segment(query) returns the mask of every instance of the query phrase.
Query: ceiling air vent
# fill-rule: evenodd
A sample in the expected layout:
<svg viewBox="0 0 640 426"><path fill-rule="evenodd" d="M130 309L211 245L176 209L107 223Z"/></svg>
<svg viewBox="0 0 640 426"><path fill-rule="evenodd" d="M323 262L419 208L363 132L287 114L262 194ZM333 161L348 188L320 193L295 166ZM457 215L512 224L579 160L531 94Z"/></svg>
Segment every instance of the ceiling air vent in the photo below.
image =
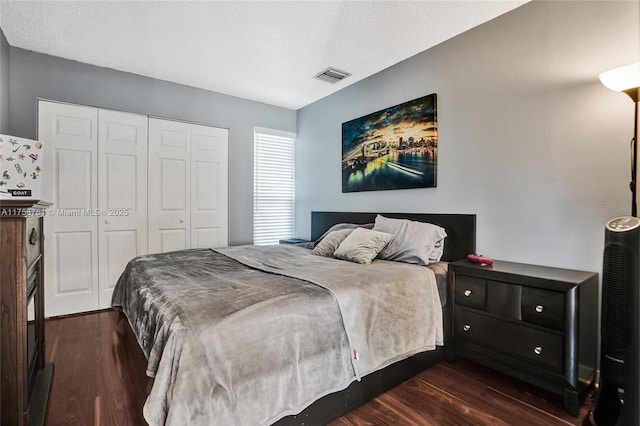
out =
<svg viewBox="0 0 640 426"><path fill-rule="evenodd" d="M335 83L351 75L352 74L330 67L315 76L315 78L331 83Z"/></svg>

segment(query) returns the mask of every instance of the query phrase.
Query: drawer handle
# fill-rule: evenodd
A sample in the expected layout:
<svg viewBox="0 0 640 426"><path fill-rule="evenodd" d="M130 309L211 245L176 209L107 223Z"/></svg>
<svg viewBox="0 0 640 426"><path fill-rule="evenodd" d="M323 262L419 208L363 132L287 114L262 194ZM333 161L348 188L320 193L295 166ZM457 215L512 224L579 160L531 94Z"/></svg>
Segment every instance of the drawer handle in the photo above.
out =
<svg viewBox="0 0 640 426"><path fill-rule="evenodd" d="M542 351L543 348L540 346L538 346L534 348L534 353L537 355L541 355Z"/></svg>
<svg viewBox="0 0 640 426"><path fill-rule="evenodd" d="M36 229L37 228L32 228L32 229L29 236L29 244L31 245L35 245L38 239L38 233Z"/></svg>
<svg viewBox="0 0 640 426"><path fill-rule="evenodd" d="M472 293L472 291L468 289L464 291L464 295L465 297L469 297Z"/></svg>
<svg viewBox="0 0 640 426"><path fill-rule="evenodd" d="M468 332L471 328L471 326L467 324L466 324L463 326L463 330L466 332Z"/></svg>
<svg viewBox="0 0 640 426"><path fill-rule="evenodd" d="M543 305L537 305L535 309L537 313L542 313L544 309Z"/></svg>

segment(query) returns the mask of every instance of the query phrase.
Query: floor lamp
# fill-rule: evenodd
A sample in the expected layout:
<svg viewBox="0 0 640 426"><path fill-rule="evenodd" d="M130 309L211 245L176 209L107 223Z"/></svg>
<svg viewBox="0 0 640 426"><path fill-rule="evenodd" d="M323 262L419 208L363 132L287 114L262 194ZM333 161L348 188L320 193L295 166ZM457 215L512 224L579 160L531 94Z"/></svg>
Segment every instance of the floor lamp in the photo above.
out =
<svg viewBox="0 0 640 426"><path fill-rule="evenodd" d="M640 96L640 62L606 71L599 75L600 81L609 89L623 92L630 96L635 103L635 115L634 136L631 143L631 181L630 186L632 193L632 216L637 216L636 187L636 174L637 154L638 132L638 120Z"/></svg>
<svg viewBox="0 0 640 426"><path fill-rule="evenodd" d="M636 177L640 83L640 62L602 73L600 79L604 85L610 89L627 93L635 103L635 123L632 144L631 165L632 217L617 218L608 222L605 228L605 238L603 262L600 336L600 371L597 391L593 398L589 419L590 423L600 426L637 426L640 422L640 388L639 384L640 348L638 337L640 330L640 222L637 218Z"/></svg>

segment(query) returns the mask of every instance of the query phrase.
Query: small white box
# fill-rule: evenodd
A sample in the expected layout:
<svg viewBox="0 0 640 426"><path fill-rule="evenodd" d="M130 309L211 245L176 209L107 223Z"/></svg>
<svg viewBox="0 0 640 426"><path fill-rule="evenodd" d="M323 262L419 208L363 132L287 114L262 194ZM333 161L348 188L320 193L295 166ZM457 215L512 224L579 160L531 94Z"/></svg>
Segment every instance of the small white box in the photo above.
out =
<svg viewBox="0 0 640 426"><path fill-rule="evenodd" d="M23 138L0 134L0 198L11 198L40 199L42 194L42 171L43 163L42 159L43 151L43 144L38 141Z"/></svg>

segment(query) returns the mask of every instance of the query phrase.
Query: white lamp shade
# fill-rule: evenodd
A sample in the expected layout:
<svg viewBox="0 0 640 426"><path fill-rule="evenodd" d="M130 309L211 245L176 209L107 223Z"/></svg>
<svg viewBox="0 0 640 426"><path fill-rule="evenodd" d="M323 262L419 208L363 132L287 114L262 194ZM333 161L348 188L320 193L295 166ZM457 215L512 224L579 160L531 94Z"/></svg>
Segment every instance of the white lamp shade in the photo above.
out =
<svg viewBox="0 0 640 426"><path fill-rule="evenodd" d="M615 91L626 91L631 89L640 88L640 63L636 63L617 68L601 73L599 76L600 81L608 88Z"/></svg>

